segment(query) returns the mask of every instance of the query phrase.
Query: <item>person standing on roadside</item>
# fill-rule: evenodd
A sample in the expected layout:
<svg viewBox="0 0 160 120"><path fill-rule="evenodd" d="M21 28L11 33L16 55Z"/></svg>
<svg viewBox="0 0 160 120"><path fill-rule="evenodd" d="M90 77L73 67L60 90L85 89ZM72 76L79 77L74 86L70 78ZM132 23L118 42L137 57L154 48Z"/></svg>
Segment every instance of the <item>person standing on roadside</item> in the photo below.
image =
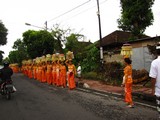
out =
<svg viewBox="0 0 160 120"><path fill-rule="evenodd" d="M78 63L77 74L77 78L78 76L79 81L81 81L81 65L82 64Z"/></svg>
<svg viewBox="0 0 160 120"><path fill-rule="evenodd" d="M131 59L129 57L125 57L124 60L125 66L124 70L124 74L122 86L124 87L125 93L125 102L129 105L126 107L133 108L134 107L133 104L134 106L132 98L132 82L133 84L132 75L132 67L131 63L132 63Z"/></svg>
<svg viewBox="0 0 160 120"><path fill-rule="evenodd" d="M154 60L152 61L150 69L149 76L151 77L152 89L152 95L155 95L156 97L157 110L159 114L159 119L160 117L160 43L156 46L156 50L158 57Z"/></svg>

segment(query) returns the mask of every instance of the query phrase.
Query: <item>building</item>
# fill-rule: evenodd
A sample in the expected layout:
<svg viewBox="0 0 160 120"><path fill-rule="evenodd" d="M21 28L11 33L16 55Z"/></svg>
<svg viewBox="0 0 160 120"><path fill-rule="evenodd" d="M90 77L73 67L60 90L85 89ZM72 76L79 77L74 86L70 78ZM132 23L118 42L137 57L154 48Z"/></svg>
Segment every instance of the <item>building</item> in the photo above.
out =
<svg viewBox="0 0 160 120"><path fill-rule="evenodd" d="M145 70L149 71L151 62L154 58L154 57L151 53L149 49L149 46L153 46L158 42L160 41L160 36L152 37L147 36L143 35L141 39L131 40L132 34L130 32L126 32L115 30L117 31L115 31L108 35L103 38L102 37L101 46L103 47L104 53L104 61L109 62L118 61L116 62L121 62L123 61L123 57L124 56L120 55L121 48L124 43L130 43L133 48L132 50L133 52L132 57L131 55L133 69L138 69L136 70L143 69L147 69Z"/></svg>

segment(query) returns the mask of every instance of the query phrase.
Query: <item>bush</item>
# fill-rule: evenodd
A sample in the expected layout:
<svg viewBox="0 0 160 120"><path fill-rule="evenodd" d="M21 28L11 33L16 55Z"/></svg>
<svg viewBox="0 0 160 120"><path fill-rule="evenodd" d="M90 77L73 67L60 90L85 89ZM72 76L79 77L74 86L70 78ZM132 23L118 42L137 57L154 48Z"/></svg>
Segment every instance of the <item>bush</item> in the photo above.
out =
<svg viewBox="0 0 160 120"><path fill-rule="evenodd" d="M149 75L148 71L147 71L144 69L140 70L133 70L133 74L132 72L133 78L133 83L136 84L141 83L139 82L144 82L148 80L149 80Z"/></svg>
<svg viewBox="0 0 160 120"><path fill-rule="evenodd" d="M121 63L117 62L112 62L108 63L107 62L104 66L103 64L103 69L101 71L97 72L88 72L83 74L83 78L85 79L100 80L104 83L106 84L119 85L121 84L123 75L123 69L122 69L123 67Z"/></svg>
<svg viewBox="0 0 160 120"><path fill-rule="evenodd" d="M98 79L98 74L95 72L88 72L86 73L85 73L81 76L85 79L89 79L96 80Z"/></svg>

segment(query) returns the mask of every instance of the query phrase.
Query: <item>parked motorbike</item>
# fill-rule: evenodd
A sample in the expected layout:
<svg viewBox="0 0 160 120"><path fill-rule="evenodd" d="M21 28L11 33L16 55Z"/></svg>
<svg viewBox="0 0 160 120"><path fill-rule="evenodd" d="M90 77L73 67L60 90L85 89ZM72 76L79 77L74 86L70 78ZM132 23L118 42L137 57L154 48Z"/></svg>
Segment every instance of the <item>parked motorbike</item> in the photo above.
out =
<svg viewBox="0 0 160 120"><path fill-rule="evenodd" d="M11 95L14 91L14 87L11 80L9 81L7 81L1 85L0 91L1 95L5 96L7 100L10 100L11 99Z"/></svg>

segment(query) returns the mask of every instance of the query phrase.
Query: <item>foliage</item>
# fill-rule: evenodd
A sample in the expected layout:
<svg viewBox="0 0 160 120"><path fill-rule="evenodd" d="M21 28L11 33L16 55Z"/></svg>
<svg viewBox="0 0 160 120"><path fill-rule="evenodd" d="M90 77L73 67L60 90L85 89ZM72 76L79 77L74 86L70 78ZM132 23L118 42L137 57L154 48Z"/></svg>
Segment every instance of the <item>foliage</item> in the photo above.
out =
<svg viewBox="0 0 160 120"><path fill-rule="evenodd" d="M133 75L132 73L133 77L133 83L135 84L149 80L149 75L148 71L147 71L144 69L140 70L133 70Z"/></svg>
<svg viewBox="0 0 160 120"><path fill-rule="evenodd" d="M122 14L120 19L118 19L119 28L125 31L131 31L134 36L138 37L138 36L143 34L146 28L147 27L151 25L152 25L153 21L154 17L153 19L153 14L151 8L154 2L154 0L121 0L120 3L122 8L121 13Z"/></svg>
<svg viewBox="0 0 160 120"><path fill-rule="evenodd" d="M16 50L10 52L9 54L9 58L12 64L13 63L18 63L21 67L21 64L22 60L30 58L28 56L27 50L25 45L21 39L17 39L14 43L13 48L14 49Z"/></svg>
<svg viewBox="0 0 160 120"><path fill-rule="evenodd" d="M105 64L104 65L104 70L105 71L101 72L102 77L105 83L106 82L107 83L116 85L120 83L118 82L122 82L123 74L123 69L124 65L123 67L122 63L118 62L114 61L116 62L108 62Z"/></svg>
<svg viewBox="0 0 160 120"><path fill-rule="evenodd" d="M18 63L19 54L18 50L14 50L16 51L10 51L9 53L9 57L8 55L10 63Z"/></svg>
<svg viewBox="0 0 160 120"><path fill-rule="evenodd" d="M51 31L52 36L56 42L55 41L55 46L53 47L56 47L55 52L64 53L63 47L65 46L66 42L66 38L70 33L71 30L69 29L64 30L60 28L58 24L54 25L53 28L52 33Z"/></svg>
<svg viewBox="0 0 160 120"><path fill-rule="evenodd" d="M1 20L0 21L0 45L5 45L7 42L7 36L8 32L7 34L8 30L7 29Z"/></svg>
<svg viewBox="0 0 160 120"><path fill-rule="evenodd" d="M79 38L83 36L82 35L71 33L73 34L71 34L67 37L66 38L66 39L67 40L65 45L66 47L65 48L68 52L68 50L71 51L75 54L79 53L80 51L81 49L82 51L82 47L83 48L78 40L81 39Z"/></svg>
<svg viewBox="0 0 160 120"><path fill-rule="evenodd" d="M0 62L2 62L3 56L2 54L4 54L4 52L0 50Z"/></svg>
<svg viewBox="0 0 160 120"><path fill-rule="evenodd" d="M84 76L81 76L85 79L98 80L98 76L97 72L96 72L90 71L92 72L89 72L82 74Z"/></svg>
<svg viewBox="0 0 160 120"><path fill-rule="evenodd" d="M47 54L52 54L54 51L56 41L55 40L51 34L51 33L48 32L44 30L39 31L29 30L23 33L23 41L26 47L28 55L29 55L29 57L33 58L31 59Z"/></svg>
<svg viewBox="0 0 160 120"><path fill-rule="evenodd" d="M81 53L81 58L82 56L81 60L82 59L81 63L83 66L82 67L82 71L87 72L93 71L97 71L100 64L98 63L100 63L99 61L100 59L99 58L100 54L99 56L99 51L97 47L96 48L95 44L92 44L88 46L84 49L83 53Z"/></svg>
<svg viewBox="0 0 160 120"><path fill-rule="evenodd" d="M7 38L8 32L7 34L8 30L7 29L1 20L0 21L0 45L5 45L7 42ZM0 62L2 62L3 56L4 51L0 51Z"/></svg>

